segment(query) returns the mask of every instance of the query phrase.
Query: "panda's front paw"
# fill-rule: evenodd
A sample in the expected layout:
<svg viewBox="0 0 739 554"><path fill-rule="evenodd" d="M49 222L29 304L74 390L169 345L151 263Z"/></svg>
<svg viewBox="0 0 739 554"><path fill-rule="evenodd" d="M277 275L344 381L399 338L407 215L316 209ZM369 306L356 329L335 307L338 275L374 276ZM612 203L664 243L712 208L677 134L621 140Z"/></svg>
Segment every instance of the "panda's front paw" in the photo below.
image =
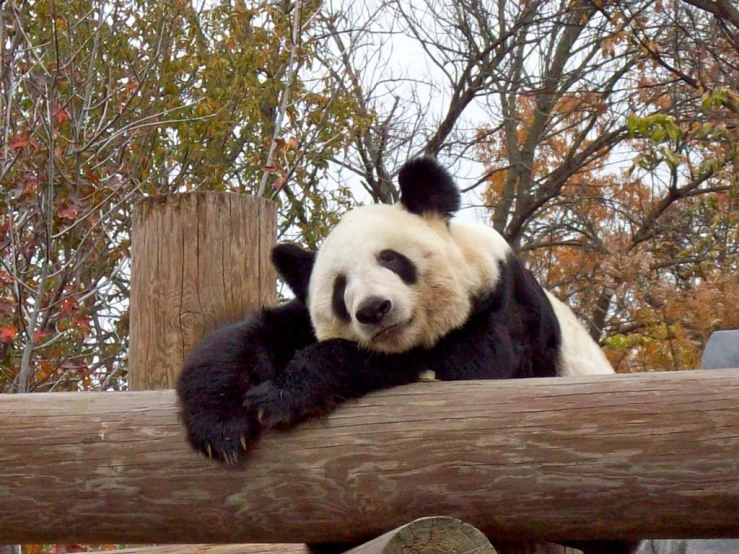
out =
<svg viewBox="0 0 739 554"><path fill-rule="evenodd" d="M286 384L283 379L275 379L261 384L248 391L244 396L244 405L246 409L255 414L262 427L271 428L287 429L310 417L323 416L331 412L336 405L336 401L333 395L328 391L324 391L309 380L295 379L290 380L291 385Z"/></svg>
<svg viewBox="0 0 739 554"><path fill-rule="evenodd" d="M297 423L304 415L299 399L290 391L280 386L274 381L267 381L247 391L244 397L244 407L250 412L254 413L260 425L266 428L287 428Z"/></svg>
<svg viewBox="0 0 739 554"><path fill-rule="evenodd" d="M205 456L229 464L234 464L238 462L240 454L248 450L253 442L258 438L259 430L259 424L253 414L245 413L239 417L214 421L209 418L185 417L185 425L187 432L187 439L191 446Z"/></svg>

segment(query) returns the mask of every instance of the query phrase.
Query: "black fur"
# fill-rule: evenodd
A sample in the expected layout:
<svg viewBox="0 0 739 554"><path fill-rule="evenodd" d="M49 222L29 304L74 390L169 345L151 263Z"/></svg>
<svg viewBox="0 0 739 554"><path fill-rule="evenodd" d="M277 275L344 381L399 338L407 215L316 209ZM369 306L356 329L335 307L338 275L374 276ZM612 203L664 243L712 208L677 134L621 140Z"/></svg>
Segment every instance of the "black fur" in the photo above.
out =
<svg viewBox="0 0 739 554"><path fill-rule="evenodd" d="M296 299L279 307L266 309L251 315L243 321L217 329L205 335L188 356L177 382L177 392L181 407L181 417L187 432L187 439L193 447L209 456L228 462L236 461L240 451L258 436L260 428L255 413L244 409L243 405L245 392L260 384L278 376L288 364L296 352L315 342L309 315L303 302Z"/></svg>
<svg viewBox="0 0 739 554"><path fill-rule="evenodd" d="M378 256L378 264L396 273L406 285L411 285L417 282L417 267L410 259L396 251L391 249L381 250Z"/></svg>
<svg viewBox="0 0 739 554"><path fill-rule="evenodd" d="M335 315L341 320L346 322L350 322L351 318L346 305L344 297L347 284L347 280L345 275L341 274L336 277L334 283L332 295L332 309Z"/></svg>
<svg viewBox="0 0 739 554"><path fill-rule="evenodd" d="M424 365L436 373L436 378L442 380L495 379L556 376L559 347L561 341L560 328L553 310L541 289L528 271L516 257L510 256L506 261L500 263L500 278L497 288L482 298L476 299L476 310L464 326L448 334L432 349L424 352Z"/></svg>
<svg viewBox="0 0 739 554"><path fill-rule="evenodd" d="M456 184L448 172L433 159L429 157L422 157L407 162L401 169L398 176L399 185L401 193L401 204L410 212L418 215L431 214L435 213L449 219L460 209L461 196Z"/></svg>
<svg viewBox="0 0 739 554"><path fill-rule="evenodd" d="M305 302L307 294L309 279L315 260L315 252L308 251L295 244L285 243L275 246L271 253L271 260L281 278L282 278L293 292L297 298Z"/></svg>

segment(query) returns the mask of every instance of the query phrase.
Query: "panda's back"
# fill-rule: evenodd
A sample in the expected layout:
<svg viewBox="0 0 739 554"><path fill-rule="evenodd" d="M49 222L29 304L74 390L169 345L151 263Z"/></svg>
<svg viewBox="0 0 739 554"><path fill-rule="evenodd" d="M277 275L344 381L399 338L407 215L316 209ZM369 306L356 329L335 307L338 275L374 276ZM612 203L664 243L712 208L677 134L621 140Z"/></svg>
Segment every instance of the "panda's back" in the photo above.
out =
<svg viewBox="0 0 739 554"><path fill-rule="evenodd" d="M497 281L475 301L475 307L464 325L448 334L428 353L427 366L442 380L477 379L498 379L609 374L614 372L608 360L569 307L543 288L513 252L508 252L504 259L498 259Z"/></svg>
<svg viewBox="0 0 739 554"><path fill-rule="evenodd" d="M561 331L561 342L558 369L558 375L565 376L613 374L614 370L598 344L594 341L569 307L548 291L544 291L555 312Z"/></svg>

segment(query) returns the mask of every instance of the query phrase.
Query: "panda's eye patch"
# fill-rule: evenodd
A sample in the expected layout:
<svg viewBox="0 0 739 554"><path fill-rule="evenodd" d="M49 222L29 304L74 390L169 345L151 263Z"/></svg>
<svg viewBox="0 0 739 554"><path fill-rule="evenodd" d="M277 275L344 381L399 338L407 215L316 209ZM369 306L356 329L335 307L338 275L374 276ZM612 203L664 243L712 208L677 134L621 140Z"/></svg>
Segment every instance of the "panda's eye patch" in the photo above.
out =
<svg viewBox="0 0 739 554"><path fill-rule="evenodd" d="M417 270L415 265L410 259L396 251L391 249L387 249L381 251L377 256L378 263L382 266L394 272L402 279L405 284L409 285L415 283L417 279Z"/></svg>
<svg viewBox="0 0 739 554"><path fill-rule="evenodd" d="M344 296L347 284L347 280L345 275L341 274L335 278L332 297L332 308L337 317L346 322L350 322L351 318L349 314L345 303Z"/></svg>

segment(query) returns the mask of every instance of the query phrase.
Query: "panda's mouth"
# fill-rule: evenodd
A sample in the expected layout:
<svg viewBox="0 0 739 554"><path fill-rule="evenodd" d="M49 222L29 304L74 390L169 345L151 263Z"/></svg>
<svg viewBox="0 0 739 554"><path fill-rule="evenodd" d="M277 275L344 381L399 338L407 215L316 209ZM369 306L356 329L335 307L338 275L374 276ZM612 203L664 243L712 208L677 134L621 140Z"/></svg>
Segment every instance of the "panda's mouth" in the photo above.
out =
<svg viewBox="0 0 739 554"><path fill-rule="evenodd" d="M374 334L372 336L370 340L374 341L378 339L382 340L391 336L396 335L408 328L413 322L413 316L411 318L405 321L401 322L397 322L382 328Z"/></svg>

